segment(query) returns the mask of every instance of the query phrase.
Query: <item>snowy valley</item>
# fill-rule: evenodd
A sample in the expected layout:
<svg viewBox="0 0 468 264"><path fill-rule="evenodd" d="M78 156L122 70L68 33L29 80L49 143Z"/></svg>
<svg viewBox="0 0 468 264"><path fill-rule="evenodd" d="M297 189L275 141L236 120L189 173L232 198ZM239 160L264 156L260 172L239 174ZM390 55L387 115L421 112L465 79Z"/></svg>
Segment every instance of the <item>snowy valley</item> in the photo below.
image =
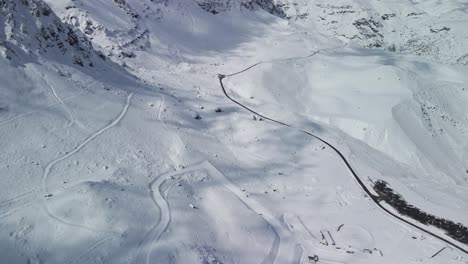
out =
<svg viewBox="0 0 468 264"><path fill-rule="evenodd" d="M0 263L217 263L468 263L468 8L467 1L283 0L0 0Z"/></svg>

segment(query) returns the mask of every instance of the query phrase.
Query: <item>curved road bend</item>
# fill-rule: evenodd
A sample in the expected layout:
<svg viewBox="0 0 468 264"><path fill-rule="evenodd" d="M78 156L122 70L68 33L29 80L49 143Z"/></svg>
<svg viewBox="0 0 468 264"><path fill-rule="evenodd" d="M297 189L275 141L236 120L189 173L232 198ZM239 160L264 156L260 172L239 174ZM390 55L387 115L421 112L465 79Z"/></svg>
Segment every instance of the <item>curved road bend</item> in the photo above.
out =
<svg viewBox="0 0 468 264"><path fill-rule="evenodd" d="M449 245L454 247L466 254L468 254L468 250L467 250L443 237L430 231L411 222L392 212L380 203L379 197L371 193L370 191L353 168L349 162L341 152L329 142L303 129L299 129L304 133L318 140L323 143L329 147L339 156L353 176L361 188L371 199L377 206L389 215L396 219L421 231L432 236L433 237L442 241ZM218 74L219 83L224 94L227 98L239 106L254 114L272 122L283 126L290 127L294 127L293 125L273 119L261 114L250 108L244 105L230 96L227 92L224 86L223 81L224 78L234 76L242 73L265 62L259 62L239 72L227 75ZM285 61L290 60L307 58L311 57L315 55L320 52L317 51L312 54L305 57L291 59L279 60L277 61Z"/></svg>

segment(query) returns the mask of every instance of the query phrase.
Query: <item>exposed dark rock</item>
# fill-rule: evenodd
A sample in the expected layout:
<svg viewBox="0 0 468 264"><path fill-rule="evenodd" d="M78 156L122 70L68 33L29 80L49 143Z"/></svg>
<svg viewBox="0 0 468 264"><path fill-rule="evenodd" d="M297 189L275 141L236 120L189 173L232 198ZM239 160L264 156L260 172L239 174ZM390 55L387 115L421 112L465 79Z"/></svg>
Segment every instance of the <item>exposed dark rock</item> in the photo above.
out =
<svg viewBox="0 0 468 264"><path fill-rule="evenodd" d="M5 32L4 36L0 36L1 49L3 49L4 57L9 59L16 57L22 52L32 53L49 54L58 59L57 54L62 54L64 58L76 64L91 65L94 49L90 41L78 30L69 25L63 23L46 3L40 0L0 0L0 31ZM55 52L50 51L55 50Z"/></svg>
<svg viewBox="0 0 468 264"><path fill-rule="evenodd" d="M373 42L367 46L372 47L382 47L383 45L383 34L380 32L383 26L380 22L376 20L372 17L368 18L363 18L356 20L353 24L358 30L360 34L360 35L369 40L373 40Z"/></svg>
<svg viewBox="0 0 468 264"><path fill-rule="evenodd" d="M287 17L285 12L283 8L284 8L285 4L278 4L271 0L252 0L242 3L242 6L248 9L253 10L257 8L263 9L264 10L271 14L282 18L286 18Z"/></svg>
<svg viewBox="0 0 468 264"><path fill-rule="evenodd" d="M396 17L396 14L392 13L390 14L384 14L380 17L384 20L388 20L393 17Z"/></svg>
<svg viewBox="0 0 468 264"><path fill-rule="evenodd" d="M444 31L450 31L450 28L445 26L444 27L436 29L430 28L430 32L433 33L438 33Z"/></svg>
<svg viewBox="0 0 468 264"><path fill-rule="evenodd" d="M277 3L272 0L245 0L241 1L240 5L245 8L251 10L262 9L271 14L283 18L287 18L285 11L286 5ZM234 5L234 0L226 0L222 1L216 0L195 0L200 7L206 11L213 14L217 14L229 11Z"/></svg>

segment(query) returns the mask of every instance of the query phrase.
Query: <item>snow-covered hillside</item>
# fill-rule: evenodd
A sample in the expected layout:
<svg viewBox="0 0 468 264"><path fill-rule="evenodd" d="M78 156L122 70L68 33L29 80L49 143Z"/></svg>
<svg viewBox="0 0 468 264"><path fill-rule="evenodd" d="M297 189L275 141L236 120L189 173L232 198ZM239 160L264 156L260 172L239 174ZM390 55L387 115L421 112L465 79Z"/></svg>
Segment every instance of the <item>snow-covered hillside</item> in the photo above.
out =
<svg viewBox="0 0 468 264"><path fill-rule="evenodd" d="M468 263L468 67L468 29L467 7L465 1L283 0L0 0L0 263L424 263Z"/></svg>
<svg viewBox="0 0 468 264"><path fill-rule="evenodd" d="M420 55L439 62L453 64L468 64L468 54L466 48L468 44L468 31L466 27L466 1L449 1L443 2L434 0L424 1L378 1L372 0L356 1L352 0L326 1L306 1L292 12L291 17L305 17L305 24L313 23L322 31L329 32L345 41L349 41L367 47L380 47L392 52L400 52Z"/></svg>

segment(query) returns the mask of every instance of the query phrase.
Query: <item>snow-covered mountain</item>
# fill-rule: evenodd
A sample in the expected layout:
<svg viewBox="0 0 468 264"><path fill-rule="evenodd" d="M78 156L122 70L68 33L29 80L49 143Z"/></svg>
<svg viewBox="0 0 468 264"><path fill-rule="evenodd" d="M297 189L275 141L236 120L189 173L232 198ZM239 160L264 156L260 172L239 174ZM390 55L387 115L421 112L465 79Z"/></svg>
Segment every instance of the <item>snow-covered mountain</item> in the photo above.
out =
<svg viewBox="0 0 468 264"><path fill-rule="evenodd" d="M45 2L41 1L30 0L19 1L3 0L0 4L0 21L2 28L0 35L2 57L17 62L23 60L30 60L30 58L35 56L46 57L50 59L64 59L64 63L71 63L83 66L92 66L92 60L96 57L91 43L81 31L62 22L55 14Z"/></svg>
<svg viewBox="0 0 468 264"><path fill-rule="evenodd" d="M467 12L463 1L452 1L441 6L437 1L429 1L409 3L405 1L390 2L343 0L332 2L328 1L280 0L195 0L191 1L165 0L141 0L129 2L123 1L96 1L92 3L85 1L56 1L48 0L48 2L67 24L80 29L84 33L92 38L96 45L107 49L109 53L115 52L117 56L133 56L130 50L143 48L148 45L148 37L154 29L145 22L159 20L166 14L170 16L182 16L182 20L196 17L198 12L194 10L198 6L207 12L221 16L241 10L263 10L278 17L283 18L310 29L314 28L322 33L338 37L344 41L358 44L367 47L381 48L394 52L401 52L420 55L444 63L464 65L468 63L468 54L465 49L468 35L465 25L464 16ZM113 19L109 19L105 14L112 14ZM100 10L106 10L103 15Z"/></svg>
<svg viewBox="0 0 468 264"><path fill-rule="evenodd" d="M388 263L468 263L468 136L468 29L467 7L465 1L285 0L0 0L0 263Z"/></svg>
<svg viewBox="0 0 468 264"><path fill-rule="evenodd" d="M468 64L468 54L466 50L468 33L466 29L466 4L462 1L452 1L442 4L438 1L395 1L391 2L385 1L365 1L343 0L338 1L280 0L248 0L244 1L226 0L222 1L214 0L198 0L199 5L207 11L215 14L229 11L234 8L243 7L250 9L260 8L274 15L294 21L307 27L317 27L322 31L366 47L385 48L393 52L406 52L425 56L444 63Z"/></svg>

